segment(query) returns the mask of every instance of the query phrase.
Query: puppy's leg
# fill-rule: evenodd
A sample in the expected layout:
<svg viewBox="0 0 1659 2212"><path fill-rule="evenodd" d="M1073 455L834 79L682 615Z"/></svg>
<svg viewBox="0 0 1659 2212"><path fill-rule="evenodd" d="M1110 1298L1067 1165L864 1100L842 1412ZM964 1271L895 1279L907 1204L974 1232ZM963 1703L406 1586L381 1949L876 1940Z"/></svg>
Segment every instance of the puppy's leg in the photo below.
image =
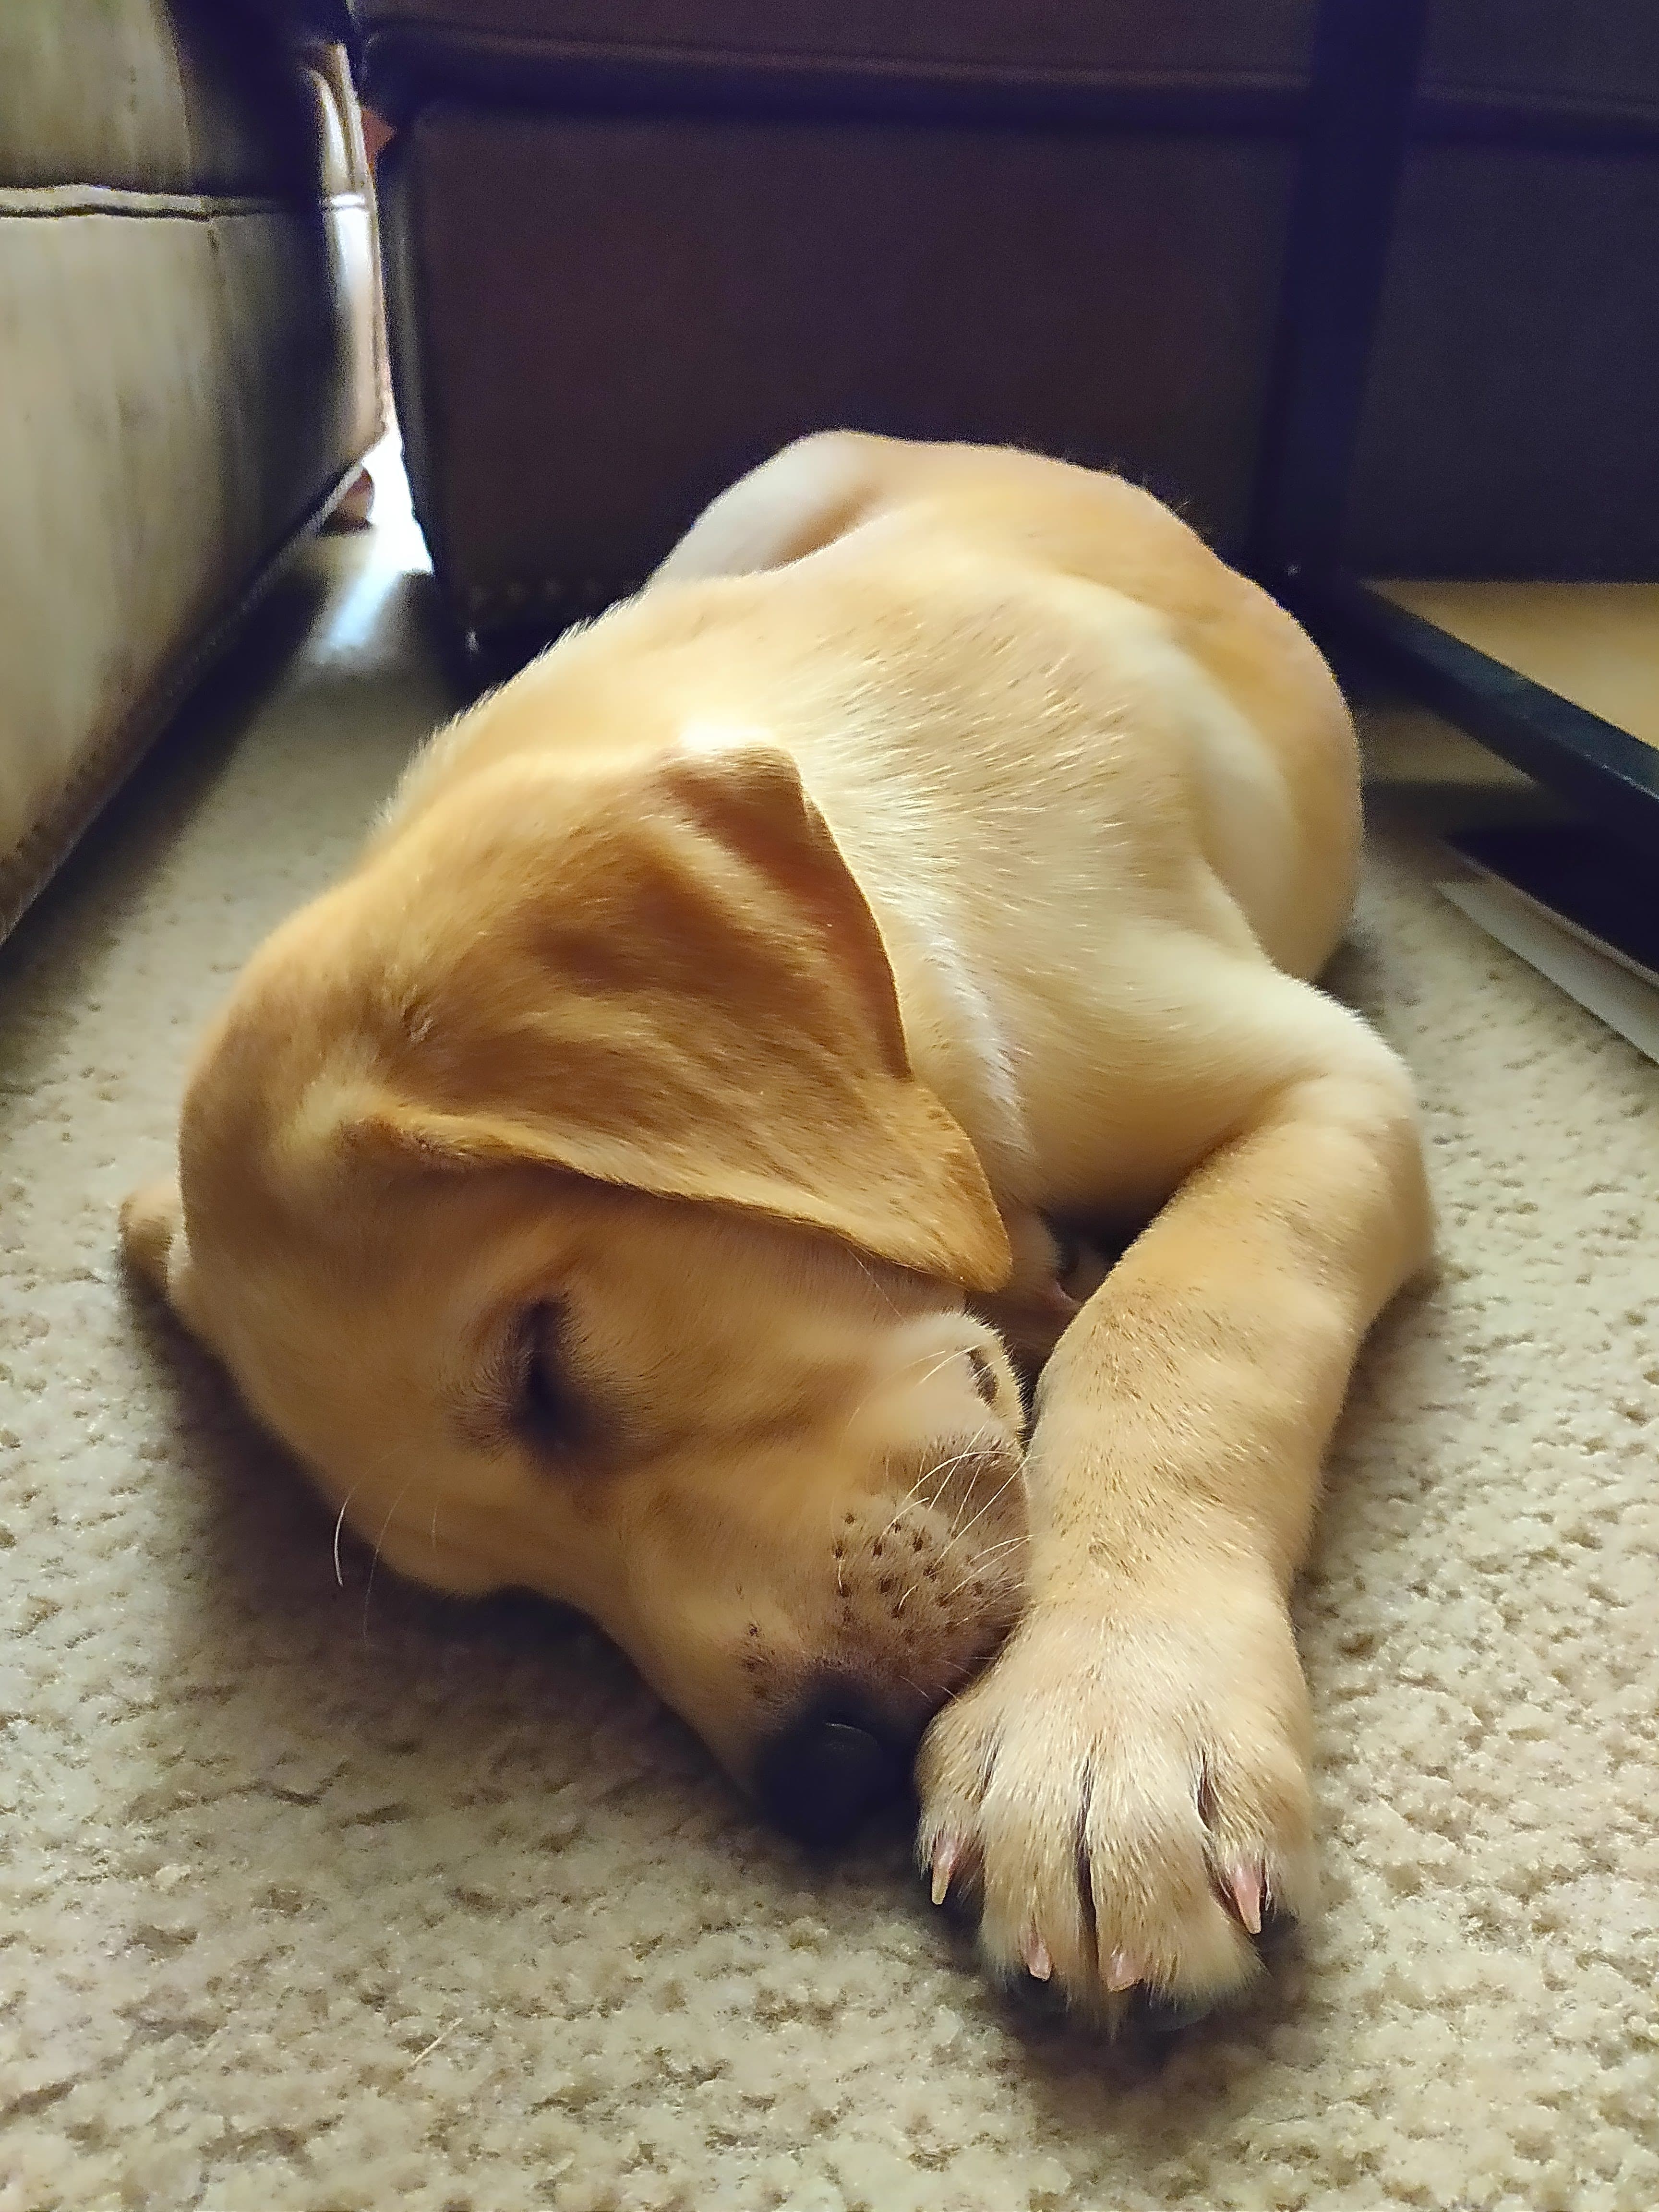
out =
<svg viewBox="0 0 1659 2212"><path fill-rule="evenodd" d="M1431 1224L1409 1079L1398 1060L1360 1022L1307 987L1276 975L1250 985L1257 1012L1275 1003L1298 1042L1235 1133L1186 1182L1073 1322L1043 1375L1029 1463L1033 1519L1029 1613L991 1670L936 1720L922 1748L921 1850L939 1895L954 1875L982 1888L981 1945L996 1967L1054 1979L1076 2004L1111 2014L1131 1987L1166 2019L1203 2009L1257 1970L1250 1937L1273 1913L1305 1911L1313 1890L1306 1696L1285 1600L1310 1537L1324 1451L1362 1334L1395 1291L1428 1261Z"/></svg>
<svg viewBox="0 0 1659 2212"><path fill-rule="evenodd" d="M729 487L704 510L655 572L650 582L680 582L726 575L750 574L786 564L835 540L860 520L881 486L883 441L851 432L823 432L797 441Z"/></svg>

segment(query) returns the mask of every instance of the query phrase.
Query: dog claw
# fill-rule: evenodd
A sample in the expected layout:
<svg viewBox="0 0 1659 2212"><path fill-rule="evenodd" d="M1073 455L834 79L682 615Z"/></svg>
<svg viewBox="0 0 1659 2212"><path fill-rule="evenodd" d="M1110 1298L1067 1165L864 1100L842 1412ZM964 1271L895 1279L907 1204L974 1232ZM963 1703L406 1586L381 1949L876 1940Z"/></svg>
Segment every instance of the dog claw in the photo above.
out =
<svg viewBox="0 0 1659 2212"><path fill-rule="evenodd" d="M1114 1993L1131 1989L1141 1978L1141 1967L1126 1951L1119 1949L1112 1953L1106 1964L1104 1978L1107 1989Z"/></svg>
<svg viewBox="0 0 1659 2212"><path fill-rule="evenodd" d="M1047 1982L1051 1977L1053 1967L1051 1957L1041 1936L1030 1931L1024 1938L1022 1946L1022 1957L1027 1971L1032 1978L1040 1982Z"/></svg>
<svg viewBox="0 0 1659 2212"><path fill-rule="evenodd" d="M1261 1868L1240 1863L1231 1869L1227 1881L1227 1895L1246 1931L1253 1936L1261 1935L1263 1924L1262 1910L1265 1890L1264 1878Z"/></svg>
<svg viewBox="0 0 1659 2212"><path fill-rule="evenodd" d="M934 1847L932 1861L930 1894L933 1906L942 1905L947 1898L952 1879L961 1857L961 1846L955 1838L948 1836L940 1838Z"/></svg>

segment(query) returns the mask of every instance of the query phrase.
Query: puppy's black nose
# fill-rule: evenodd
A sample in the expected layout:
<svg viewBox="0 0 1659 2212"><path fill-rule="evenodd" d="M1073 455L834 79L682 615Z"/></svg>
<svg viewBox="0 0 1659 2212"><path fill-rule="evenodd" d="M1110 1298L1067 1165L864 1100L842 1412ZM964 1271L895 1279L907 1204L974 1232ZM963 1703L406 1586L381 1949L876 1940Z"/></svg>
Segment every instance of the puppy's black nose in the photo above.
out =
<svg viewBox="0 0 1659 2212"><path fill-rule="evenodd" d="M757 1772L759 1795L768 1814L780 1826L805 1843L822 1847L837 1846L848 1839L868 1814L900 1795L908 1780L908 1761L865 1725L838 1713L820 1711L793 1725L769 1747Z"/></svg>

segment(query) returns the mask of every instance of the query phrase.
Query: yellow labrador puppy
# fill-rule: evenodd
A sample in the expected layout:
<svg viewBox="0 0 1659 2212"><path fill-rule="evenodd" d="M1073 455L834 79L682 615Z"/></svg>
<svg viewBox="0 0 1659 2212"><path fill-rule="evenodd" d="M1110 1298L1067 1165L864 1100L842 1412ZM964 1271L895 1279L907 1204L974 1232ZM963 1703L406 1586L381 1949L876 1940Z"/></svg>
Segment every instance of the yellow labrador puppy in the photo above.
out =
<svg viewBox="0 0 1659 2212"><path fill-rule="evenodd" d="M1356 1346L1380 1307L1427 1258L1431 1228L1409 1079L1365 1024L1313 988L1348 912L1358 836L1354 737L1328 670L1293 623L1150 496L1121 481L1024 454L829 434L790 447L714 503L646 588L466 712L418 758L349 877L284 926L252 961L197 1057L181 1116L179 1182L128 1202L127 1248L349 1521L406 1574L458 1593L526 1585L586 1609L781 1820L833 1840L917 1765L923 1867L979 1904L985 1954L1097 2013L1195 2010L1248 1981L1264 1917L1311 1899L1307 1702L1286 1605ZM1047 1224L1150 1224L1080 1306ZM1044 1367L1029 1437L1009 1349Z"/></svg>

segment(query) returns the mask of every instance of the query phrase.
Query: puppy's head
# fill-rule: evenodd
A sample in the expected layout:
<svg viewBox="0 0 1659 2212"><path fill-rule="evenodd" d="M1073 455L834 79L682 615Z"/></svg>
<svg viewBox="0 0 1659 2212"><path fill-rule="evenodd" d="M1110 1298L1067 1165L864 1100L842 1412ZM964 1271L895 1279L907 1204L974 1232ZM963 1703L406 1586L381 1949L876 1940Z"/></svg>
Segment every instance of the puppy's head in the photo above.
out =
<svg viewBox="0 0 1659 2212"><path fill-rule="evenodd" d="M181 1121L179 1188L136 1196L123 1217L128 1250L360 1533L404 1572L456 1592L525 1585L583 1607L786 1823L827 1839L897 1780L927 1717L992 1651L1018 1609L1025 1545L1019 1395L1002 1347L964 1303L1000 1285L1011 1264L1004 1228L968 1139L909 1069L888 961L871 913L786 757L754 745L721 755L678 753L576 781L532 757L488 765L383 832L357 874L282 929L249 967L196 1065Z"/></svg>

